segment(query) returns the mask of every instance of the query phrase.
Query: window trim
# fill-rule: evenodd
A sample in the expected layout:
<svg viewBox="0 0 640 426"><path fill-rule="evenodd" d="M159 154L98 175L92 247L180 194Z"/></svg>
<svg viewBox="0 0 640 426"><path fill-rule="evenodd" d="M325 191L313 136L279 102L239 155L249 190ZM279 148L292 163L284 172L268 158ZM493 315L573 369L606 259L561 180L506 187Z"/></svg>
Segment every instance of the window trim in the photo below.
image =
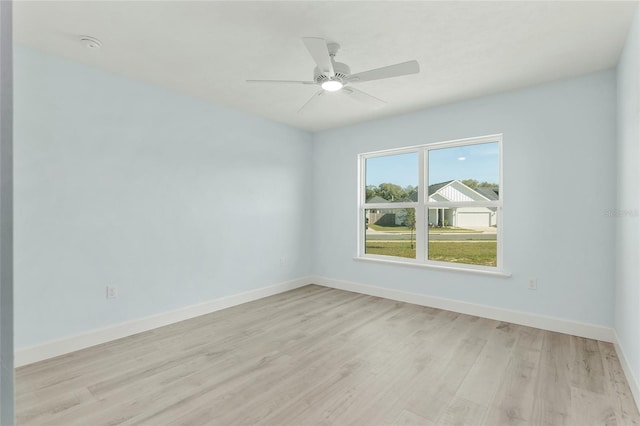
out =
<svg viewBox="0 0 640 426"><path fill-rule="evenodd" d="M503 221L504 190L503 179L503 134L493 134L484 136L452 140L398 148L362 153L358 155L357 222L357 250L355 259L432 268L440 270L452 270L493 274L503 276L511 275L504 270L503 247L504 226ZM499 168L499 200L446 202L428 201L428 152L432 150L482 144L493 142L498 142ZM428 209L436 207L459 207L462 206L495 207L497 215L496 256L496 266L490 266L438 261L428 259ZM418 202L381 203L366 203L366 159L403 154L418 153ZM365 253L366 246L365 211L369 209L402 209L405 208L415 208L416 222L422 224L420 233L416 225L416 259Z"/></svg>

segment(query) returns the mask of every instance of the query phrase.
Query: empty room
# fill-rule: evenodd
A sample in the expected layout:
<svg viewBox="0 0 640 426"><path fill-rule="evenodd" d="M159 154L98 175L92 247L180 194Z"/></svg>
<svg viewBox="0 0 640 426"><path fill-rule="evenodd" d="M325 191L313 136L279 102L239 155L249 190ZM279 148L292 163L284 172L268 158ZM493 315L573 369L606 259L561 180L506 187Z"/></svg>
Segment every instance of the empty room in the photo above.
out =
<svg viewBox="0 0 640 426"><path fill-rule="evenodd" d="M52 1L0 1L0 426L14 425L640 425L640 10L638 1L411 1Z"/></svg>

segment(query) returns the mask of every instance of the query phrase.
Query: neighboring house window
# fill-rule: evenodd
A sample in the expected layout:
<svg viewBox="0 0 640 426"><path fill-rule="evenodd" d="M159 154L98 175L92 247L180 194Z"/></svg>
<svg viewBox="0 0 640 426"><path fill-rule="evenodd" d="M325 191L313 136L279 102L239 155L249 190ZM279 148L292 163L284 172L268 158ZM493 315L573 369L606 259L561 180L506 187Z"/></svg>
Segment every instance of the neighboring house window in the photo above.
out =
<svg viewBox="0 0 640 426"><path fill-rule="evenodd" d="M359 224L359 257L400 261L437 266L456 266L471 269L497 271L502 270L502 217L501 134L485 137L446 142L380 152L367 153L359 155L360 175Z"/></svg>

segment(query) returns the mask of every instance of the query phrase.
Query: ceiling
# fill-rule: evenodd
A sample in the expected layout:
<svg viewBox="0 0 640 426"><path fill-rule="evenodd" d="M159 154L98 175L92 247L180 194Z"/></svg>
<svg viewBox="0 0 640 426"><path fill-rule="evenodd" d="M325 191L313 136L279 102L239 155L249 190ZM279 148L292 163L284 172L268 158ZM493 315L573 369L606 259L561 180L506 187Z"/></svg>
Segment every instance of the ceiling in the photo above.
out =
<svg viewBox="0 0 640 426"><path fill-rule="evenodd" d="M316 131L369 120L611 68L617 63L632 21L637 2L484 2L325 1L283 2L90 1L64 2L43 1L14 3L14 30L16 43L91 66L167 88L303 129ZM420 63L421 72L415 75L362 83L356 87L388 102L383 109L373 110L339 93L328 94L302 113L297 111L319 88L311 85L262 85L247 83L246 79L312 80L314 64L300 37L321 37L342 45L336 60L349 64L353 73L415 59ZM104 43L100 50L85 49L78 40L81 34L96 37Z"/></svg>

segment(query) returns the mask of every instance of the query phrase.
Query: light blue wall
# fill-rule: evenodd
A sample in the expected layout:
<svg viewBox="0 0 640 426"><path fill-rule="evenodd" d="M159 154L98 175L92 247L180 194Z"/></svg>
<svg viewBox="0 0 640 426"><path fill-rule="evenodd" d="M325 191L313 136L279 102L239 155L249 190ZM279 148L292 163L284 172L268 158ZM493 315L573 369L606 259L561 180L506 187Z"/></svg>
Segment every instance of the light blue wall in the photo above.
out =
<svg viewBox="0 0 640 426"><path fill-rule="evenodd" d="M299 130L29 50L18 47L15 56L15 331L17 349L43 342L308 275L310 267L311 163L311 135ZM104 298L106 285L116 285L120 296L112 301ZM287 256L288 264L281 268L280 257Z"/></svg>
<svg viewBox="0 0 640 426"><path fill-rule="evenodd" d="M636 387L640 381L640 240L640 108L640 9L636 14L635 20L617 69L618 111L618 193L617 242L616 253L617 267L615 307L616 308L615 325L619 340L635 378Z"/></svg>
<svg viewBox="0 0 640 426"><path fill-rule="evenodd" d="M609 71L542 86L478 99L391 118L318 133L314 140L314 272L322 276L452 299L608 326L613 325L615 222L605 213L615 208L616 72ZM509 279L394 265L377 264L355 260L357 215L357 154L364 152L492 134L504 133L504 266L514 275ZM527 277L538 277L538 291L527 290Z"/></svg>
<svg viewBox="0 0 640 426"><path fill-rule="evenodd" d="M16 344L20 348L314 273L323 276L602 325L614 325L615 219L606 213L616 208L616 73L611 71L319 133L314 135L195 99L25 49L16 50L16 296ZM356 250L356 165L357 153L503 132L504 136L505 266L514 276L502 278L353 261ZM105 286L118 286L119 299L105 299ZM528 277L538 277L538 291L525 289ZM281 256L289 258L288 266L280 267Z"/></svg>

